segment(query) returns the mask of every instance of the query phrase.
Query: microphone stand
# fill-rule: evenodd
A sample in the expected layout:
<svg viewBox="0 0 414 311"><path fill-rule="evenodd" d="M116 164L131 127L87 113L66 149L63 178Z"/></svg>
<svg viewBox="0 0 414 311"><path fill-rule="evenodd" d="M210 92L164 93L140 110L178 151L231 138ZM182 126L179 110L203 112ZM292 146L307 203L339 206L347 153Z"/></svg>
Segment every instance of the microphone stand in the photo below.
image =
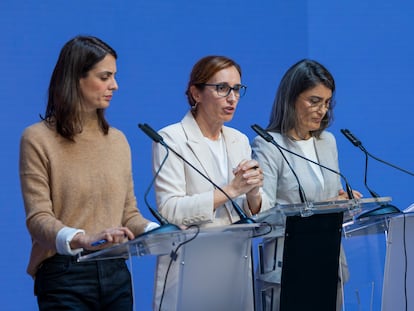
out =
<svg viewBox="0 0 414 311"><path fill-rule="evenodd" d="M305 204L305 208L301 208L301 216L303 217L310 216L313 214L312 207L313 209L313 204L312 204L308 201L306 197L305 192L295 171L288 160L283 152L281 147L274 141L273 137L256 124L251 126L254 131L268 142L272 143L279 151L293 174L297 182L299 190L299 194L301 201L301 202Z"/></svg>
<svg viewBox="0 0 414 311"><path fill-rule="evenodd" d="M355 146L358 147L364 152L366 156L369 156L374 159L382 163L392 167L412 176L414 176L414 173L383 160L375 156L368 152L362 144L362 142L357 138L347 129L341 129L342 134Z"/></svg>
<svg viewBox="0 0 414 311"><path fill-rule="evenodd" d="M224 194L231 203L233 207L239 216L240 220L232 224L248 224L257 223L253 219L249 218L235 201L220 187L198 169L181 155L173 149L164 141L163 137L150 127L148 124L144 123L145 124L138 124L139 128L143 131L152 139L156 142L159 143L172 152L183 161L197 172L208 181L217 189Z"/></svg>
<svg viewBox="0 0 414 311"><path fill-rule="evenodd" d="M357 138L347 129L340 129L341 133L355 146L359 148L364 153L365 157L364 185L369 192L373 198L379 198L380 196L368 186L367 182L368 162L369 156L376 160L387 165L391 166L395 168L411 175L414 175L414 174L410 172L396 166L380 159L372 155L366 150L361 141ZM389 214L398 213L402 213L396 206L389 204L385 204L383 203L378 207L363 213L357 216L357 219L365 218L373 216Z"/></svg>
<svg viewBox="0 0 414 311"><path fill-rule="evenodd" d="M258 125L256 124L255 124L251 126L254 131L260 136L267 141L270 142L279 148L294 155L314 164L327 170L333 173L338 175L344 180L347 194L349 199L353 201L353 207L358 206L358 203L353 194L352 189L349 183L343 174L312 160L301 155L281 146L276 142L270 134Z"/></svg>
<svg viewBox="0 0 414 311"><path fill-rule="evenodd" d="M178 226L170 223L156 210L150 206L148 202L147 197L152 186L155 181L155 180L164 164L168 156L168 151L167 149L167 153L162 162L160 166L154 175L145 193L144 198L145 203L147 207L155 218L157 219L160 224L160 227L154 229L144 233L143 235L158 233L172 232L182 230Z"/></svg>
<svg viewBox="0 0 414 311"><path fill-rule="evenodd" d="M271 135L264 130L258 125L256 124L251 127L259 128L270 137L271 141L275 144L279 146L279 148L296 156L314 164L323 168L331 172L340 176L344 180L346 189L346 193L348 194L349 199L356 201L356 200L353 193L352 194L352 189L348 181L343 174L332 169L326 166L314 161L299 154L283 147L276 142ZM264 137L257 132L260 136ZM270 141L266 139L265 137L266 141Z"/></svg>

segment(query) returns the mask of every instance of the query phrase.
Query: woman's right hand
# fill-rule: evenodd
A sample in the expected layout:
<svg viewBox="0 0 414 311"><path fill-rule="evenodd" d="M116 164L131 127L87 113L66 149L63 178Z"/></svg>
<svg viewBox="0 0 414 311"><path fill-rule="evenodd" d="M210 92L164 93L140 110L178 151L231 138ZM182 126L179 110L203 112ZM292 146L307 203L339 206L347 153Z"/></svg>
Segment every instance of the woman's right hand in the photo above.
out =
<svg viewBox="0 0 414 311"><path fill-rule="evenodd" d="M263 184L263 173L260 167L259 168L259 163L255 160L244 160L233 170L234 176L229 185L230 191L234 196L232 197L236 197L240 195L254 192L258 192L260 188Z"/></svg>
<svg viewBox="0 0 414 311"><path fill-rule="evenodd" d="M342 189L340 190L339 190L338 194L336 197L328 199L327 201L347 200L349 200L350 199L347 193ZM361 199L363 196L360 192L356 190L352 190L352 193L355 199Z"/></svg>
<svg viewBox="0 0 414 311"><path fill-rule="evenodd" d="M72 249L82 248L88 250L99 250L107 247L126 242L135 238L134 234L126 227L116 227L114 228L106 229L100 233L91 235L79 233L75 235L70 243ZM95 243L99 241L101 243Z"/></svg>

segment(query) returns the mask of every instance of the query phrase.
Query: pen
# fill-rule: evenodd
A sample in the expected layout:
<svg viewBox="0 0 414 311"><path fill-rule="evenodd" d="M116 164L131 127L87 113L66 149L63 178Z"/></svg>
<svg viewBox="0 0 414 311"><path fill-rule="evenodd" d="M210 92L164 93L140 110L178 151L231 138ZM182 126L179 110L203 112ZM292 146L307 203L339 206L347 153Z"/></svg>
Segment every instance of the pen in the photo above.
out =
<svg viewBox="0 0 414 311"><path fill-rule="evenodd" d="M106 243L107 241L106 239L102 239L97 241L96 241L92 243L91 242L91 246L98 246Z"/></svg>
<svg viewBox="0 0 414 311"><path fill-rule="evenodd" d="M239 170L239 168L237 167L235 168L233 168L233 174L237 174L237 173ZM254 169L255 170L259 168L260 167L256 165L256 166L251 167L250 169Z"/></svg>

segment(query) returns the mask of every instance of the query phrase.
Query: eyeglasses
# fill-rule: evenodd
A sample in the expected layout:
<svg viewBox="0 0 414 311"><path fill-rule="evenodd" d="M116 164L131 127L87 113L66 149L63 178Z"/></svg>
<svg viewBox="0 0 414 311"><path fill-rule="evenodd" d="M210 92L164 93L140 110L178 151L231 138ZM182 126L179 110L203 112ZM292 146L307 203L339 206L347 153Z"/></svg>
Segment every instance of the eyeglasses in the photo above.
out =
<svg viewBox="0 0 414 311"><path fill-rule="evenodd" d="M331 106L331 100L327 101L322 101L321 98L317 97L311 97L309 98L302 98L310 105L310 109L313 110L317 111L324 107L325 110L329 110Z"/></svg>
<svg viewBox="0 0 414 311"><path fill-rule="evenodd" d="M206 86L214 86L219 97L226 97L229 95L232 90L236 98L239 98L244 96L246 92L247 86L241 84L237 84L232 87L226 83L213 84L205 83L201 83L197 85Z"/></svg>

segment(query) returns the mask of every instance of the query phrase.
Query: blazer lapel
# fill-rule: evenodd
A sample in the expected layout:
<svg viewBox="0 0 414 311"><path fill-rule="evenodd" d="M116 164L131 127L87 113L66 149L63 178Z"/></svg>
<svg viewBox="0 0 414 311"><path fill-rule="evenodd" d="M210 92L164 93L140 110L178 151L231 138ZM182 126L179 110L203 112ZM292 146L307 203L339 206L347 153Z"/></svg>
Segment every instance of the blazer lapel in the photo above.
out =
<svg viewBox="0 0 414 311"><path fill-rule="evenodd" d="M231 132L226 128L228 127L223 126L222 132L226 147L228 162L228 177L231 179L233 175L233 169L236 168L239 163L234 162L240 158L240 144L237 143L237 140L235 136L231 134Z"/></svg>
<svg viewBox="0 0 414 311"><path fill-rule="evenodd" d="M196 158L203 169L205 174L214 182L219 176L213 159L209 148L205 141L200 129L191 113L192 112L188 112L182 121L182 125L188 139L187 144L189 148L193 153Z"/></svg>
<svg viewBox="0 0 414 311"><path fill-rule="evenodd" d="M332 167L330 159L327 156L326 152L321 152L321 150L327 150L326 141L323 139L314 139L315 149L316 154L319 162L320 164L330 168ZM329 175L328 177L327 174L333 174L333 173L321 167L321 171L324 178L325 188L326 189L328 185L326 184L329 179Z"/></svg>

